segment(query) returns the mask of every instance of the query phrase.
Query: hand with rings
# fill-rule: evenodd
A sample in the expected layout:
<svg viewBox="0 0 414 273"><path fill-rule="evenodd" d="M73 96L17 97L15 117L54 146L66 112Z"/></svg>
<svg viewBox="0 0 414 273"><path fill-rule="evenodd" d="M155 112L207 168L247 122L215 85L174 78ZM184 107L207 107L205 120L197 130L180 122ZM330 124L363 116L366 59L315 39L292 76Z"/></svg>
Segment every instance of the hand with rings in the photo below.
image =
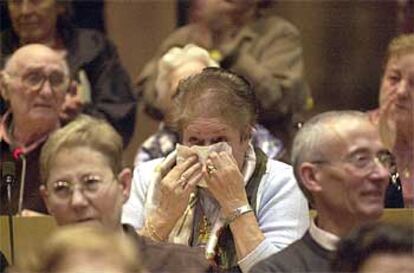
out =
<svg viewBox="0 0 414 273"><path fill-rule="evenodd" d="M211 153L206 161L206 166L208 190L220 205L224 213L230 213L236 208L248 203L243 177L233 156L229 152Z"/></svg>
<svg viewBox="0 0 414 273"><path fill-rule="evenodd" d="M213 165L211 163L206 165L207 172L210 176L211 175L217 172L217 168Z"/></svg>
<svg viewBox="0 0 414 273"><path fill-rule="evenodd" d="M184 212L188 204L190 195L194 190L197 184L203 176L201 163L198 160L197 156L194 155L189 157L182 162L174 166L164 177L161 181L157 198L159 202L159 206L157 210L159 215L156 217L162 217L166 221L175 223Z"/></svg>

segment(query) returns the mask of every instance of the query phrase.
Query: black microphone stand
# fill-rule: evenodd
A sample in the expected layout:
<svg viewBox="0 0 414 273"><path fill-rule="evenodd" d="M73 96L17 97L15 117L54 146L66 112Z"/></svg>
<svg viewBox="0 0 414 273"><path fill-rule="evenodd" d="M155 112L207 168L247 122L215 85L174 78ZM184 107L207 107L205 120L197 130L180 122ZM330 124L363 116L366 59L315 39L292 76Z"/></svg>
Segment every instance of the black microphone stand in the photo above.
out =
<svg viewBox="0 0 414 273"><path fill-rule="evenodd" d="M12 202L12 198L11 193L12 191L13 177L9 175L5 177L5 183L7 188L8 206L8 218L9 230L9 234L10 242L9 240L10 245L11 257L11 263L13 266L14 262L14 228L13 221Z"/></svg>

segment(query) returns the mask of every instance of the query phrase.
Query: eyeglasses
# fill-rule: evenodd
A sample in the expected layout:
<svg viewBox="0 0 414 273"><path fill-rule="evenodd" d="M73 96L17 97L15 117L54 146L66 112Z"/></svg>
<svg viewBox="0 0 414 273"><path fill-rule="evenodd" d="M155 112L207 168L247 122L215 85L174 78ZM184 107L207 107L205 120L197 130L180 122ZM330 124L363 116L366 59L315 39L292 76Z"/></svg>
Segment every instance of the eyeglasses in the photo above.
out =
<svg viewBox="0 0 414 273"><path fill-rule="evenodd" d="M42 71L38 70L34 70L19 76L11 74L5 74L14 77L19 77L24 87L32 92L40 90L43 86L47 80L54 91L58 93L66 92L69 87L70 81L69 77L60 71L52 71L49 75L45 75Z"/></svg>
<svg viewBox="0 0 414 273"><path fill-rule="evenodd" d="M85 196L92 198L96 196L105 188L116 179L107 180L103 180L100 176L90 175L91 176L86 176L78 183L73 183L69 181L63 180L59 180L53 183L51 193L56 197L64 201L69 200L72 196L74 191L78 187L81 193Z"/></svg>
<svg viewBox="0 0 414 273"><path fill-rule="evenodd" d="M311 163L318 164L329 164L340 161L343 161L348 163L361 173L361 174L366 175L370 173L374 170L377 165L380 165L386 169L390 173L394 169L395 165L395 158L391 152L385 150L379 152L375 154L369 153L357 153L350 156L342 160L316 160Z"/></svg>

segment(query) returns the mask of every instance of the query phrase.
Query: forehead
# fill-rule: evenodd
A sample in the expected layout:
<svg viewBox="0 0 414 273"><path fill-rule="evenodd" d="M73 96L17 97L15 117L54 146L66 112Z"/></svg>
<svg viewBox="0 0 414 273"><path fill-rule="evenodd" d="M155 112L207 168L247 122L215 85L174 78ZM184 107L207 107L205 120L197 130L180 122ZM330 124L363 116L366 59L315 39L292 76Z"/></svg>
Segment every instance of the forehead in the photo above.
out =
<svg viewBox="0 0 414 273"><path fill-rule="evenodd" d="M76 175L94 172L112 172L108 158L100 152L85 146L80 146L76 147L64 147L58 150L55 155L51 160L48 170L50 179L57 178L54 176L69 175Z"/></svg>
<svg viewBox="0 0 414 273"><path fill-rule="evenodd" d="M7 0L7 1L9 8L19 8L23 7L23 4L25 1L37 7L48 7L52 5L53 4L55 4L56 0Z"/></svg>
<svg viewBox="0 0 414 273"><path fill-rule="evenodd" d="M403 54L393 57L390 58L387 64L387 69L394 69L401 70L405 71L409 73L414 77L414 52L412 53Z"/></svg>
<svg viewBox="0 0 414 273"><path fill-rule="evenodd" d="M366 151L375 152L384 149L378 130L372 123L367 120L349 120L337 122L329 126L330 130L329 135L328 142L326 146L328 152L332 153L338 156L338 152L342 156L358 151Z"/></svg>
<svg viewBox="0 0 414 273"><path fill-rule="evenodd" d="M14 54L9 61L6 66L6 70L9 72L19 72L22 70L30 68L52 68L62 70L68 70L64 59L56 52L51 49L41 45L30 45L17 50Z"/></svg>
<svg viewBox="0 0 414 273"><path fill-rule="evenodd" d="M185 127L183 131L184 135L191 135L201 137L208 137L222 135L230 135L239 133L237 129L229 125L222 120L218 118L198 118L189 122Z"/></svg>

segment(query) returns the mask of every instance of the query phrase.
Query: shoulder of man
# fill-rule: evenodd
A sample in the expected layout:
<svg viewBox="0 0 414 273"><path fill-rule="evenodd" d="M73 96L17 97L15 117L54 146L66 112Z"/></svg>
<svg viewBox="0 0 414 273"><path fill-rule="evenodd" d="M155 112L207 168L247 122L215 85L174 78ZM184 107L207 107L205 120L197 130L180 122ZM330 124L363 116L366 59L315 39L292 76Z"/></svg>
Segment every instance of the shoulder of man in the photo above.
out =
<svg viewBox="0 0 414 273"><path fill-rule="evenodd" d="M265 259L261 261L252 268L251 273L258 273L293 272L306 272L305 268L306 258L304 260L304 256L309 251L304 242L304 238L301 238L279 252L272 255Z"/></svg>

